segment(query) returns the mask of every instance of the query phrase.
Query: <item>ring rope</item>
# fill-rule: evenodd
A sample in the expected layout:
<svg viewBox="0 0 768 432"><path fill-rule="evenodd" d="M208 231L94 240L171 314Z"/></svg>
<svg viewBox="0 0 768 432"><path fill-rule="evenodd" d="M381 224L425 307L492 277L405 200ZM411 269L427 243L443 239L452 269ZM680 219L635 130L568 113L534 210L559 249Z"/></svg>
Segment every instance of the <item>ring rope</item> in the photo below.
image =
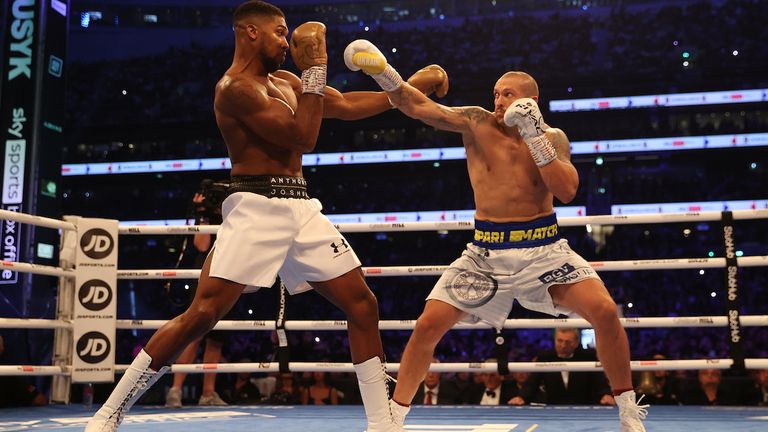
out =
<svg viewBox="0 0 768 432"><path fill-rule="evenodd" d="M729 324L726 316L689 316L687 317L659 317L619 318L625 328L680 328L703 327L725 327ZM507 319L504 325L504 329L536 329L559 328L590 328L591 326L586 320L578 318L554 318L550 319ZM63 328L72 328L72 321L60 320L0 318L0 328L46 329ZM275 331L275 321L266 320L221 320L213 329L227 331L258 330ZM348 328L345 320L327 321L294 320L286 322L286 330L340 331ZM117 319L117 328L123 330L150 330L159 329L168 320L137 320ZM416 320L380 320L379 330L412 330ZM768 326L768 315L741 315L740 319L743 326L749 327ZM452 329L489 329L490 325L482 323L471 324L467 323L458 323Z"/></svg>
<svg viewBox="0 0 768 432"><path fill-rule="evenodd" d="M558 218L559 225L564 227L594 225L657 224L683 222L703 222L722 221L722 211L708 211L706 212L672 213L664 214L602 215ZM439 222L403 222L381 223L344 223L335 225L340 232L355 233L371 232L420 231L433 231L470 230L474 229L474 221L441 221ZM218 229L218 225L140 226L124 226L119 226L119 233L126 235L160 235L193 234L215 234ZM768 218L768 209L757 209L753 210L737 210L732 212L735 220L760 219Z"/></svg>
<svg viewBox="0 0 768 432"><path fill-rule="evenodd" d="M628 328L690 327L726 327L728 323L726 316L696 316L694 317L663 317L619 318L623 325ZM506 319L503 328L508 329L539 329L580 327L578 328L592 328L590 324L584 319L579 318L555 319ZM286 330L322 331L347 330L347 320L294 320L286 322ZM265 320L226 320L217 322L214 330L263 330L270 331L275 329L275 321ZM125 320L117 319L117 329L158 329L168 321L164 320ZM413 330L416 320L380 320L379 325L379 330ZM768 325L768 315L744 315L740 317L743 326L750 326L755 327ZM454 330L469 329L491 329L491 325L484 323L458 323L453 328Z"/></svg>
<svg viewBox="0 0 768 432"><path fill-rule="evenodd" d="M598 271L652 270L688 269L724 268L726 264L725 258L683 258L677 259L630 260L590 262L591 266ZM376 267L362 267L364 274L368 277L415 276L440 276L449 266L398 266ZM136 270L118 270L118 279L123 280L146 279L197 279L202 271L198 269L178 269L174 270L156 269L138 269ZM738 258L739 267L755 267L768 266L768 256L750 256Z"/></svg>
<svg viewBox="0 0 768 432"><path fill-rule="evenodd" d="M69 230L73 231L77 229L74 224L69 222L23 213L0 209L0 220L6 220L29 224L37 226L55 229Z"/></svg>
<svg viewBox="0 0 768 432"><path fill-rule="evenodd" d="M73 270L50 266L22 262L8 261L0 261L0 268L7 268L16 272L27 273L50 276L67 277L75 277L75 271Z"/></svg>
<svg viewBox="0 0 768 432"><path fill-rule="evenodd" d="M730 359L695 359L691 360L639 360L629 361L632 371L722 369L729 369L734 362ZM208 364L176 364L171 366L170 373L230 373L253 372L279 372L279 365L276 361L265 363L230 363ZM508 362L510 372L554 372L558 371L591 372L602 370L602 363L588 361L584 362ZM31 376L54 375L71 375L71 366L40 366L12 365L10 366L0 366L0 375L22 375ZM289 367L292 372L354 372L353 363L305 362L290 362ZM493 362L481 363L431 363L429 370L435 372L467 372L474 373L486 371L497 371L497 364ZM746 369L768 369L768 359L756 358L749 358L745 360ZM399 371L400 363L387 363L387 370L393 372ZM129 365L119 364L114 366L116 372L121 373L128 369Z"/></svg>
<svg viewBox="0 0 768 432"><path fill-rule="evenodd" d="M678 259L628 260L591 262L590 265L598 271L653 270L690 269L723 268L726 264L725 258L682 258ZM361 268L366 276L371 277L410 276L440 276L449 266L433 266L402 266L368 267ZM197 279L200 275L200 269L177 269L173 270L155 269L139 269L137 270L118 270L117 278L123 280L154 279ZM7 261L0 261L0 268L7 268L17 272L60 277L75 277L75 271L69 269L21 262ZM748 256L737 258L739 267L755 267L768 266L768 256Z"/></svg>

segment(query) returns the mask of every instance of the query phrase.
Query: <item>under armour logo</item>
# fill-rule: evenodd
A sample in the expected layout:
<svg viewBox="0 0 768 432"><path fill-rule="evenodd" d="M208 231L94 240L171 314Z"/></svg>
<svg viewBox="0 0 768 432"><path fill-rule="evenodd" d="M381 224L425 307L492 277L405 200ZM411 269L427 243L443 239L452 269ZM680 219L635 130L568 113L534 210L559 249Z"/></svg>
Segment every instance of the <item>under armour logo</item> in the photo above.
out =
<svg viewBox="0 0 768 432"><path fill-rule="evenodd" d="M341 244L337 245L335 241L329 245L333 248L333 253L337 254L340 253L339 249L342 248L349 249L349 247L344 238L341 239Z"/></svg>

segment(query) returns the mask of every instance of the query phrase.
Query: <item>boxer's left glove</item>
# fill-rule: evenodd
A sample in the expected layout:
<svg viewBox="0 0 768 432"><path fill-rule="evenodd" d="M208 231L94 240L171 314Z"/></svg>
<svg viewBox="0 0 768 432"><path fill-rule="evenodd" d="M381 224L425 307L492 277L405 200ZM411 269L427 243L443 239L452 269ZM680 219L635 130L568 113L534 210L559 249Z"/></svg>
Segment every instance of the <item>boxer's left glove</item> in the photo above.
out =
<svg viewBox="0 0 768 432"><path fill-rule="evenodd" d="M439 97L443 97L447 94L449 87L449 83L448 76L444 69L438 65L434 64L425 67L413 74L407 81L411 85L423 93L428 96L434 93Z"/></svg>
<svg viewBox="0 0 768 432"><path fill-rule="evenodd" d="M307 22L294 29L290 42L290 48L292 57L294 62L301 71L302 93L313 93L323 96L326 84L327 66L327 58L325 38L326 33L326 29L325 25L319 22Z"/></svg>
<svg viewBox="0 0 768 432"><path fill-rule="evenodd" d="M527 145L535 163L539 168L547 165L557 158L557 153L555 148L545 134L545 125L537 103L532 98L520 98L513 102L506 111L504 117L505 124L510 127L517 127L521 136Z"/></svg>
<svg viewBox="0 0 768 432"><path fill-rule="evenodd" d="M346 65L350 70L355 71L361 70L365 73L373 77L383 90L387 92L391 92L397 90L402 85L403 81L400 75L392 66L388 64L386 58L380 50L370 42L364 39L360 39L352 42L347 46L344 52L344 60Z"/></svg>

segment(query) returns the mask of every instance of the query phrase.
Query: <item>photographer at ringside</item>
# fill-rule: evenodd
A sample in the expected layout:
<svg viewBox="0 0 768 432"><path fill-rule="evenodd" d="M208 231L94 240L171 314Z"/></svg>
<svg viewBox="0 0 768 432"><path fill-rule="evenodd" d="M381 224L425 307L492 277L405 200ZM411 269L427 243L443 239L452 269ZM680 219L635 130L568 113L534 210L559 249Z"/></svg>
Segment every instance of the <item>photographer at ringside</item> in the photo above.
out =
<svg viewBox="0 0 768 432"><path fill-rule="evenodd" d="M196 225L220 225L222 221L221 210L221 204L227 194L228 183L222 182L215 182L208 179L202 181L200 191L196 192L192 200L192 215ZM185 242L179 262L185 258L189 259L193 262L194 268L201 268L214 243L214 234L195 234L193 240L193 247L189 248ZM227 340L226 332L213 330L205 336L205 346L202 359L203 363L210 364L220 363L223 343ZM222 406L227 404L215 390L217 373L204 373L203 378L203 384L202 393L198 401L198 405L211 406ZM183 384L187 375L186 373L174 373L173 384L166 395L165 406L172 408L182 408ZM189 344L179 356L175 364L189 364L195 361L202 337ZM188 292L184 294L182 302L176 301L177 305L184 308L188 307L195 295L196 283L192 282L185 286ZM170 296L170 285L165 285L168 290ZM223 319L233 319L228 315Z"/></svg>

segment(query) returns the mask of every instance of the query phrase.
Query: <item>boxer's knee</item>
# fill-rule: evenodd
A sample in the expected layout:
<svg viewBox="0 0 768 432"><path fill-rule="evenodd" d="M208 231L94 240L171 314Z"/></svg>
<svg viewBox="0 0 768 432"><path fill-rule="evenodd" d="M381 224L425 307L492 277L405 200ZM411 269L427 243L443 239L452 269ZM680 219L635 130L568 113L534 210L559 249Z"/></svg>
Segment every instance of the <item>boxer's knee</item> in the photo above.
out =
<svg viewBox="0 0 768 432"><path fill-rule="evenodd" d="M216 324L220 317L221 311L210 302L197 302L192 304L188 310L184 313L182 317L184 324L188 326L196 334L202 334L212 329Z"/></svg>
<svg viewBox="0 0 768 432"><path fill-rule="evenodd" d="M378 303L376 297L366 285L365 289L356 290L352 299L346 304L344 312L346 313L348 321L358 326L378 326Z"/></svg>
<svg viewBox="0 0 768 432"><path fill-rule="evenodd" d="M413 331L413 338L419 341L420 344L425 344L431 346L436 345L447 331L446 327L450 328L449 324L445 322L445 319L436 314L429 314L425 313L418 318Z"/></svg>
<svg viewBox="0 0 768 432"><path fill-rule="evenodd" d="M585 318L597 329L614 327L618 325L620 326L620 320L619 322L617 307L614 301L609 297L596 302L590 306L589 310L584 311L587 316Z"/></svg>

